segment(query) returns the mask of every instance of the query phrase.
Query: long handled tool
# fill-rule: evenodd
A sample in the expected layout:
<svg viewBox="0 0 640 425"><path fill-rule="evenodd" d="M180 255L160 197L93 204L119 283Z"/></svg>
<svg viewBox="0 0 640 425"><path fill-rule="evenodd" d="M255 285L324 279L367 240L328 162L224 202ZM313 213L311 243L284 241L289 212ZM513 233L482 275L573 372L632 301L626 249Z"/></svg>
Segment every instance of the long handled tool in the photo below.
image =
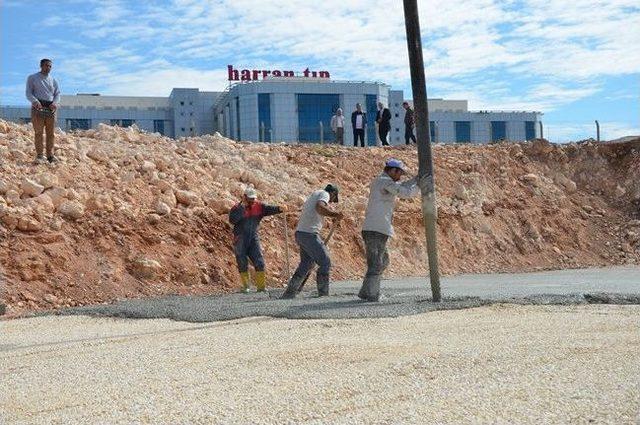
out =
<svg viewBox="0 0 640 425"><path fill-rule="evenodd" d="M337 227L338 221L334 221L330 230L327 236L325 237L324 242L325 246L327 245L335 231ZM315 267L315 263L314 265L309 271L302 282L297 291L298 293L301 292L305 284L309 278L312 272Z"/></svg>

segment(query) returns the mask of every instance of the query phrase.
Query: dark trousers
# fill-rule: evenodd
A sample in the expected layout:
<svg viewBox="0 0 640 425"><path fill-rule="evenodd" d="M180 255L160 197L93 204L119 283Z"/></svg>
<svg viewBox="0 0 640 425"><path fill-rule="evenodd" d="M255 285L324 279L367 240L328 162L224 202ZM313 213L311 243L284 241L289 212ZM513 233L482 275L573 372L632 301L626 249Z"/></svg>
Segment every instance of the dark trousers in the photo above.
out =
<svg viewBox="0 0 640 425"><path fill-rule="evenodd" d="M285 295L295 295L303 281L311 270L314 264L318 264L318 269L316 275L316 282L319 296L329 295L329 279L331 264L329 253L323 241L317 233L310 233L297 231L295 234L295 239L299 246L300 250L300 262L296 270L291 278L285 291Z"/></svg>
<svg viewBox="0 0 640 425"><path fill-rule="evenodd" d="M412 140L414 144L417 143L416 138L413 132L413 128L409 127L405 127L405 142L408 146L410 144L410 140Z"/></svg>
<svg viewBox="0 0 640 425"><path fill-rule="evenodd" d="M359 298L370 301L378 301L380 296L380 283L382 274L389 264L389 256L386 246L389 236L385 234L373 231L361 231L365 246L367 263L367 271L358 295Z"/></svg>
<svg viewBox="0 0 640 425"><path fill-rule="evenodd" d="M262 253L260 243L258 238L245 239L239 238L234 245L234 251L236 258L238 269L240 273L247 272L249 260L250 260L256 271L265 271L265 262Z"/></svg>
<svg viewBox="0 0 640 425"><path fill-rule="evenodd" d="M364 140L365 134L365 130L363 129L355 129L353 130L354 136L354 146L358 146L358 138L360 138L361 147L365 147L365 138Z"/></svg>
<svg viewBox="0 0 640 425"><path fill-rule="evenodd" d="M388 134L390 130L390 127L386 126L379 126L378 130L378 134L383 146L389 146L387 139Z"/></svg>

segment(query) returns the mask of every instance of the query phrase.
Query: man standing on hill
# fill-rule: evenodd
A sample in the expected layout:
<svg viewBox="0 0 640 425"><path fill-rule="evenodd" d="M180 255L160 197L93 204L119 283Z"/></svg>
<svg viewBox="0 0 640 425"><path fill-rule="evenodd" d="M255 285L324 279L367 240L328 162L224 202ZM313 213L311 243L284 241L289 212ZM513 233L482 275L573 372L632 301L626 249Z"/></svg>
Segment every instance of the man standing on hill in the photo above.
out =
<svg viewBox="0 0 640 425"><path fill-rule="evenodd" d="M378 124L378 134L380 139L383 146L389 146L387 139L388 134L391 128L390 119L391 121L391 116L390 109L386 108L382 102L378 102L378 111L376 121Z"/></svg>
<svg viewBox="0 0 640 425"><path fill-rule="evenodd" d="M323 216L332 217L336 220L342 219L343 214L330 209L328 203L338 203L338 186L329 183L323 190L314 191L307 199L302 208L302 212L296 230L295 237L300 249L300 262L281 298L290 299L295 297L301 284L309 273L314 264L318 264L318 270L316 276L317 287L319 296L329 296L329 277L331 262L327 248L319 235L323 225Z"/></svg>
<svg viewBox="0 0 640 425"><path fill-rule="evenodd" d="M56 113L60 99L60 90L57 82L50 74L52 67L52 62L49 58L40 60L40 71L29 76L26 83L26 97L31 103L31 118L35 134L36 163L45 163L45 158L43 152L43 132L46 131L46 158L51 164L57 160L54 155L54 134L56 119Z"/></svg>
<svg viewBox="0 0 640 425"><path fill-rule="evenodd" d="M335 142L340 145L344 145L344 128L345 120L342 109L338 108L333 116L331 120L331 128L335 135Z"/></svg>
<svg viewBox="0 0 640 425"><path fill-rule="evenodd" d="M406 145L410 145L410 139L416 145L416 138L413 132L415 125L415 119L414 112L407 101L403 102L403 108L407 111L404 118L405 130L405 141Z"/></svg>
<svg viewBox="0 0 640 425"><path fill-rule="evenodd" d="M370 192L362 232L366 252L367 270L362 286L359 292L358 297L366 301L380 301L380 282L382 274L389 264L389 257L386 246L388 239L394 234L392 220L397 197L408 198L418 195L417 176L400 184L399 180L406 172L404 165L401 161L393 158L386 161L383 173L374 179L370 185Z"/></svg>
<svg viewBox="0 0 640 425"><path fill-rule="evenodd" d="M358 138L360 139L361 147L365 147L365 132L367 121L366 117L366 113L362 111L361 103L356 103L356 110L352 113L351 117L351 121L353 130L354 140L354 146L358 147Z"/></svg>
<svg viewBox="0 0 640 425"><path fill-rule="evenodd" d="M247 188L244 193L242 201L234 206L229 213L229 220L234 226L234 249L238 267L240 273L243 293L249 292L249 282L248 261L251 260L255 270L255 282L258 293L266 290L265 262L262 254L258 232L258 228L261 220L266 216L286 212L286 207L282 206L272 206L263 204L257 201L257 192L252 188Z"/></svg>

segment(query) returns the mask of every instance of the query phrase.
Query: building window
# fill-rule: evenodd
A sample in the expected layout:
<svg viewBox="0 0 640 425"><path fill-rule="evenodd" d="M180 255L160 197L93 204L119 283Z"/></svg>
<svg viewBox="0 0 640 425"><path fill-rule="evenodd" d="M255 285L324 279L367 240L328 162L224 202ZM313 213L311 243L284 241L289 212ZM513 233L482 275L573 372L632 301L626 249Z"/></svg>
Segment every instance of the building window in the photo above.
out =
<svg viewBox="0 0 640 425"><path fill-rule="evenodd" d="M180 116L184 116L184 112L180 112Z"/></svg>
<svg viewBox="0 0 640 425"><path fill-rule="evenodd" d="M109 123L113 126L128 127L132 126L135 122L135 120L131 119L111 119Z"/></svg>
<svg viewBox="0 0 640 425"><path fill-rule="evenodd" d="M321 141L320 123L322 123L323 132L322 137L323 141L328 141L332 140L330 122L333 115L339 107L339 94L297 94L298 112L298 119L299 141L309 143L317 143Z"/></svg>
<svg viewBox="0 0 640 425"><path fill-rule="evenodd" d="M193 116L193 112L191 112L190 111L189 116Z"/></svg>
<svg viewBox="0 0 640 425"><path fill-rule="evenodd" d="M469 143L471 140L471 123L468 121L455 121L455 134L456 142L461 143Z"/></svg>
<svg viewBox="0 0 640 425"><path fill-rule="evenodd" d="M395 113L395 117L398 118L399 116L399 114L397 113Z"/></svg>
<svg viewBox="0 0 640 425"><path fill-rule="evenodd" d="M184 133L186 131L184 127L181 127L181 131Z"/></svg>
<svg viewBox="0 0 640 425"><path fill-rule="evenodd" d="M193 102L189 102L189 105L193 105Z"/></svg>
<svg viewBox="0 0 640 425"><path fill-rule="evenodd" d="M184 101L180 101L180 105L183 106L184 106Z"/></svg>
<svg viewBox="0 0 640 425"><path fill-rule="evenodd" d="M535 131L535 121L526 121L525 124L525 140L532 140L536 138Z"/></svg>
<svg viewBox="0 0 640 425"><path fill-rule="evenodd" d="M271 95L266 93L259 93L258 96L258 112L259 134L259 140L262 142L271 142L271 134L272 130L271 125L271 116L270 111Z"/></svg>
<svg viewBox="0 0 640 425"><path fill-rule="evenodd" d="M367 121L366 138L368 146L375 146L377 137L375 129L375 120L377 113L377 95L365 95L366 108L365 111L367 115Z"/></svg>
<svg viewBox="0 0 640 425"><path fill-rule="evenodd" d="M494 142L506 140L506 121L491 121L491 141Z"/></svg>
<svg viewBox="0 0 640 425"><path fill-rule="evenodd" d="M66 119L66 129L69 130L87 130L91 128L91 120L89 119Z"/></svg>
<svg viewBox="0 0 640 425"><path fill-rule="evenodd" d="M398 132L401 130L399 128L395 128L395 131Z"/></svg>
<svg viewBox="0 0 640 425"><path fill-rule="evenodd" d="M162 135L165 135L165 128L164 124L165 124L164 120L155 120L153 121L154 131L156 133L158 133Z"/></svg>

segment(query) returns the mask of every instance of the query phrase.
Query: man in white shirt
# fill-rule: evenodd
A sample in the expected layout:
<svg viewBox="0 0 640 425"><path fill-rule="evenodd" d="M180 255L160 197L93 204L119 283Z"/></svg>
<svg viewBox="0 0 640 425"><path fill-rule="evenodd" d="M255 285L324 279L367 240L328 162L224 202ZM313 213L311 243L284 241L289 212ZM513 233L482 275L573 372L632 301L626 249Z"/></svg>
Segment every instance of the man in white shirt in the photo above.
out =
<svg viewBox="0 0 640 425"><path fill-rule="evenodd" d="M344 145L344 117L342 109L338 108L333 116L331 120L331 128L335 135L335 141L337 144Z"/></svg>
<svg viewBox="0 0 640 425"><path fill-rule="evenodd" d="M410 198L419 195L416 177L401 183L399 181L407 171L402 161L393 158L386 161L383 173L374 179L371 184L369 198L362 230L366 252L367 264L367 271L361 288L359 292L358 297L366 301L379 301L380 295L380 282L382 274L389 264L389 258L386 246L388 240L394 233L392 222L397 197L404 198Z"/></svg>
<svg viewBox="0 0 640 425"><path fill-rule="evenodd" d="M323 190L314 191L307 199L303 206L295 234L295 238L300 248L300 262L281 298L286 299L295 298L299 288L309 273L314 264L318 264L318 270L316 276L317 287L319 296L329 296L329 277L331 262L328 251L319 234L323 226L323 218L327 216L339 220L343 218L343 213L331 210L328 203L338 203L338 186L329 183Z"/></svg>
<svg viewBox="0 0 640 425"><path fill-rule="evenodd" d="M56 113L60 99L60 90L57 82L50 74L52 67L52 60L43 58L40 62L41 71L31 75L27 78L25 94L32 106L31 113L31 117L35 135L36 163L45 163L45 158L43 152L43 132L46 132L46 150L47 160L51 163L56 161L54 154L54 133L56 117Z"/></svg>

